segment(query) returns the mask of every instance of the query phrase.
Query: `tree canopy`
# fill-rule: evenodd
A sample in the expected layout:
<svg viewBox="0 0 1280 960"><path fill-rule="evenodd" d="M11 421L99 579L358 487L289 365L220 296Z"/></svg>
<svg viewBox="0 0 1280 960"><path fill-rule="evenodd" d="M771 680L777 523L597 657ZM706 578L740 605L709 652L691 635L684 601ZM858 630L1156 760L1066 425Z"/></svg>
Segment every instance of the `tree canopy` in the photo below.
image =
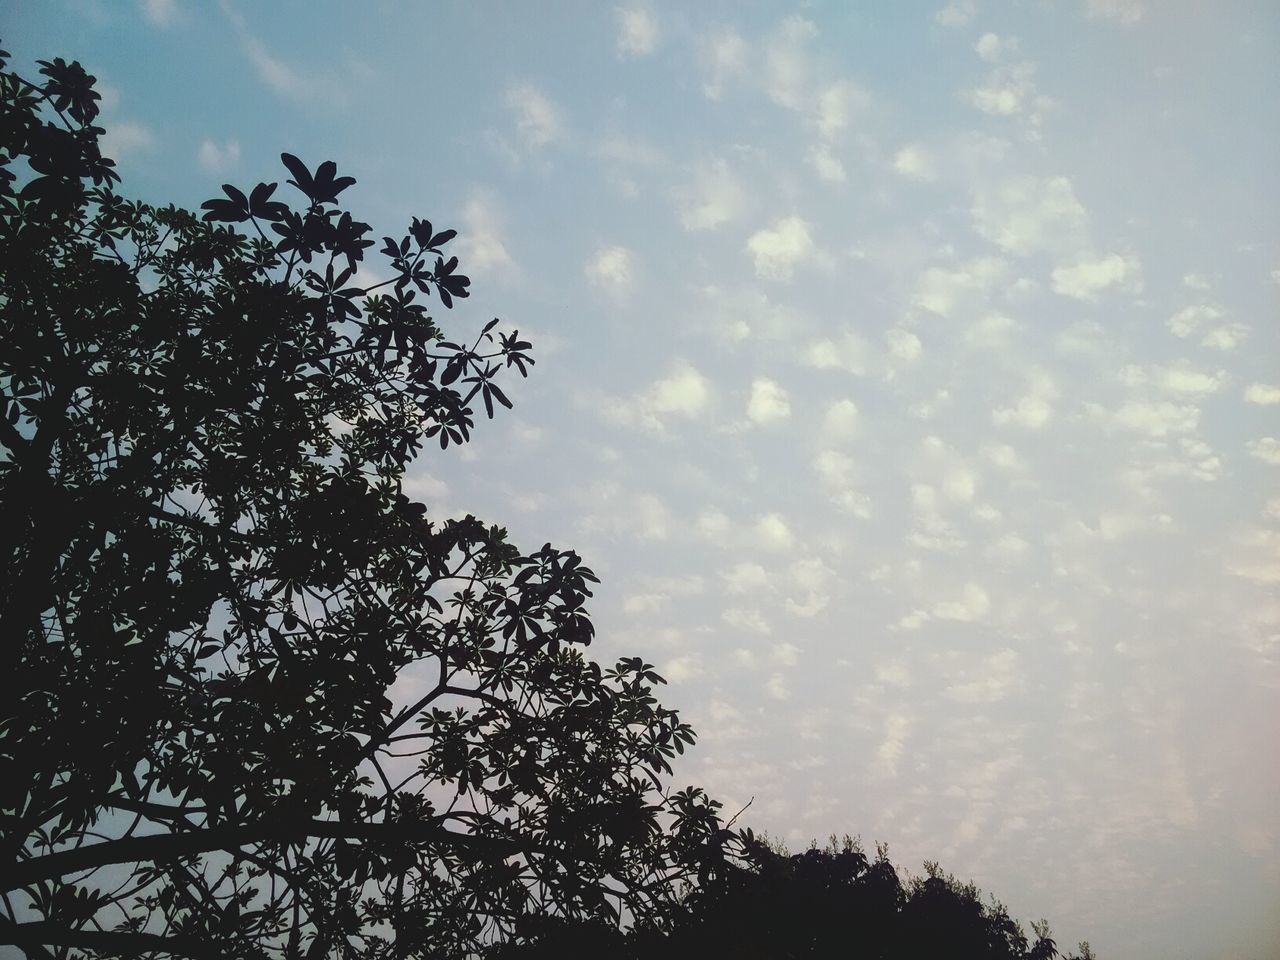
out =
<svg viewBox="0 0 1280 960"><path fill-rule="evenodd" d="M652 695L661 678L639 657L605 668L583 655L594 631L585 605L596 578L575 553L550 546L525 554L476 517L438 521L401 490L406 467L428 445L445 451L470 439L477 413L511 406L501 379L531 368L530 344L495 320L450 340L432 313L466 299L469 281L448 249L456 233L415 217L403 236L376 239L340 202L353 179L283 153L288 185L228 186L198 214L123 198L112 161L101 154L94 79L77 63L41 60L39 82L24 80L0 60L0 545L5 587L0 603L5 655L0 731L3 895L0 939L32 955L299 957L461 956L516 938L543 915L602 921L658 916L682 878L713 877L733 842L713 802L700 789L670 790L668 761L694 739L691 729ZM394 279L362 287L357 272L366 255L380 256Z"/></svg>

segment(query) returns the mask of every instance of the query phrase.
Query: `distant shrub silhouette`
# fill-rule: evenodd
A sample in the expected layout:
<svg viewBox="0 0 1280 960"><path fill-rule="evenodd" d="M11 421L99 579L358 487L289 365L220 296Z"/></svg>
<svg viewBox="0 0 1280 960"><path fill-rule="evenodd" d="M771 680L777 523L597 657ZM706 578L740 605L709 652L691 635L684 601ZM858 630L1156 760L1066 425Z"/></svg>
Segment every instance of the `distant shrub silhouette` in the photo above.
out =
<svg viewBox="0 0 1280 960"><path fill-rule="evenodd" d="M984 903L978 890L941 873L935 863L926 864L926 875L903 882L882 848L872 860L856 841L847 838L791 856L775 845L748 840L748 856L712 882L695 890L667 917L664 929L640 927L627 933L590 924L550 923L527 945L497 949L493 960L550 960L557 957L604 956L645 960L731 957L737 960L788 960L792 958L892 960L1048 960L1059 955L1046 922L1033 923L1034 940L1029 939L1000 903ZM1094 960L1088 944L1080 944L1080 953L1065 960Z"/></svg>

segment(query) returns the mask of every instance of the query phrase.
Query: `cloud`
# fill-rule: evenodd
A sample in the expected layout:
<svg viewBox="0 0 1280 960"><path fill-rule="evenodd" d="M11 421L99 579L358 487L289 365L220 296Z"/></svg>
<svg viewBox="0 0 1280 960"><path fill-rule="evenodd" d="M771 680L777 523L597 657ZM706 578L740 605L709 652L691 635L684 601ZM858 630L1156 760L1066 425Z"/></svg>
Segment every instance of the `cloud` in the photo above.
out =
<svg viewBox="0 0 1280 960"><path fill-rule="evenodd" d="M233 168L240 162L240 146L237 140L233 139L226 141L224 145L220 146L211 139L206 139L201 142L197 152L197 160L202 169L210 173L221 174Z"/></svg>
<svg viewBox="0 0 1280 960"><path fill-rule="evenodd" d="M721 578L725 584L726 592L732 595L743 594L758 594L767 588L770 583L769 574L763 566L757 563L746 561L740 561L729 570L720 574Z"/></svg>
<svg viewBox="0 0 1280 960"><path fill-rule="evenodd" d="M925 148L915 145L909 145L900 149L895 156L893 162L893 168L896 173L908 179L924 182L934 181L937 177L936 165L932 156Z"/></svg>
<svg viewBox="0 0 1280 960"><path fill-rule="evenodd" d="M607 290L616 295L624 292L632 285L634 256L624 247L615 245L601 248L584 265L584 274L592 285Z"/></svg>
<svg viewBox="0 0 1280 960"><path fill-rule="evenodd" d="M669 420L677 418L691 420L702 416L709 408L712 397L711 386L704 376L686 360L676 359L671 365L667 376L657 381L645 390L629 399L607 398L600 406L601 415L606 419L623 426L636 427L655 433L663 433Z"/></svg>
<svg viewBox="0 0 1280 960"><path fill-rule="evenodd" d="M794 543L794 536L790 528L781 514L775 512L764 515L757 521L754 530L756 540L763 548L774 551L785 551L791 549Z"/></svg>
<svg viewBox="0 0 1280 960"><path fill-rule="evenodd" d="M1221 322L1226 315L1222 307L1207 303L1187 305L1168 318L1167 325L1171 332L1179 338L1188 338L1200 331L1207 325L1214 325L1204 333L1200 341L1202 346L1223 351L1233 350L1248 336L1248 328L1241 323L1233 321Z"/></svg>
<svg viewBox="0 0 1280 960"><path fill-rule="evenodd" d="M826 338L811 342L804 350L801 359L805 365L823 370L839 370L859 376L865 375L869 364L869 350L865 341L851 330L846 330L836 338Z"/></svg>
<svg viewBox="0 0 1280 960"><path fill-rule="evenodd" d="M140 0L139 4L146 19L153 24L162 27L168 26L176 20L177 14L177 7L176 0Z"/></svg>
<svg viewBox="0 0 1280 960"><path fill-rule="evenodd" d="M313 83L285 62L274 56L264 43L250 30L244 17L224 0L221 9L233 26L238 36L242 52L249 61L261 81L279 96L297 101L313 100L326 94L331 89L326 86L323 92L318 84Z"/></svg>
<svg viewBox="0 0 1280 960"><path fill-rule="evenodd" d="M815 122L820 136L826 139L834 138L846 128L853 113L863 111L870 103L870 96L860 86L846 80L827 85L818 95L815 113Z"/></svg>
<svg viewBox="0 0 1280 960"><path fill-rule="evenodd" d="M1010 407L997 408L993 413L993 420L996 424L1017 426L1030 430L1041 430L1053 416L1053 405L1059 394L1056 383L1045 371L1034 371L1029 376L1027 391Z"/></svg>
<svg viewBox="0 0 1280 960"><path fill-rule="evenodd" d="M945 692L949 698L961 703L980 704L993 703L1004 699L1024 683L1018 654L1014 650L1006 648L982 660L976 669L963 672L961 681L948 685Z"/></svg>
<svg viewBox="0 0 1280 960"><path fill-rule="evenodd" d="M704 95L711 100L719 100L728 82L745 74L746 70L749 48L745 40L732 28L724 28L709 38L704 45L704 60L709 77L703 87Z"/></svg>
<svg viewBox="0 0 1280 960"><path fill-rule="evenodd" d="M1248 441L1245 445L1248 452L1251 456L1265 463L1273 465L1280 465L1280 442L1277 438L1268 436L1259 439Z"/></svg>
<svg viewBox="0 0 1280 960"><path fill-rule="evenodd" d="M1145 14L1146 5L1145 0L1086 0L1086 14L1091 19L1106 19L1125 25L1131 25L1138 22Z"/></svg>
<svg viewBox="0 0 1280 960"><path fill-rule="evenodd" d="M936 12L933 19L938 24L945 27L961 27L971 21L976 14L976 5L974 0L951 0L948 4Z"/></svg>
<svg viewBox="0 0 1280 960"><path fill-rule="evenodd" d="M721 619L726 623L739 630L744 630L765 635L771 633L771 627L758 610L752 609L748 610L734 607L726 609L722 612Z"/></svg>
<svg viewBox="0 0 1280 960"><path fill-rule="evenodd" d="M767 681L765 687L766 694L772 699L782 701L786 700L790 698L790 691L783 676L779 673L774 673Z"/></svg>
<svg viewBox="0 0 1280 960"><path fill-rule="evenodd" d="M1197 428L1201 412L1195 405L1161 400L1136 400L1122 404L1112 412L1096 404L1087 404L1086 409L1093 417L1113 429L1142 435L1153 438L1164 438L1171 435L1193 433Z"/></svg>
<svg viewBox="0 0 1280 960"><path fill-rule="evenodd" d="M1018 328L1017 322L1008 316L997 314L987 314L968 327L964 334L964 339L967 344L989 351L1004 350L1010 346L1015 332Z"/></svg>
<svg viewBox="0 0 1280 960"><path fill-rule="evenodd" d="M884 723L881 741L875 751L876 765L880 773L893 778L897 775L899 761L905 748L905 743L911 727L911 718L902 712L893 712L887 716Z"/></svg>
<svg viewBox="0 0 1280 960"><path fill-rule="evenodd" d="M991 31L983 34L975 44L974 49L982 61L989 63L996 63L1002 59L1008 54L1016 51L1018 47L1017 38L1003 37Z"/></svg>
<svg viewBox="0 0 1280 960"><path fill-rule="evenodd" d="M911 331L895 328L888 331L884 334L890 357L903 363L913 363L921 357L923 351L921 339Z"/></svg>
<svg viewBox="0 0 1280 960"><path fill-rule="evenodd" d="M1088 218L1085 210L1076 196L1070 179L1062 175L1050 178L1020 177L1007 180L995 188L980 192L975 199L971 211L975 232L1008 253L1022 257L1042 250L1050 252L1064 248L1079 249L1083 244Z"/></svg>
<svg viewBox="0 0 1280 960"><path fill-rule="evenodd" d="M831 183L846 183L846 172L842 161L833 153L831 148L828 144L822 143L814 146L811 150L809 156L809 162L822 180Z"/></svg>
<svg viewBox="0 0 1280 960"><path fill-rule="evenodd" d="M790 281L797 266L815 254L815 247L806 221L796 215L777 220L772 227L759 230L748 239L747 251L752 258L756 275L762 279L785 282Z"/></svg>
<svg viewBox="0 0 1280 960"><path fill-rule="evenodd" d="M983 458L996 467L1006 472L1015 474L1026 472L1027 464L1024 458L1013 447L1006 444L987 444L982 447L981 452Z"/></svg>
<svg viewBox="0 0 1280 960"><path fill-rule="evenodd" d="M1280 386L1260 383L1253 383L1245 391L1244 398L1246 402L1259 405L1268 406L1280 404Z"/></svg>
<svg viewBox="0 0 1280 960"><path fill-rule="evenodd" d="M503 238L502 217L492 196L485 193L474 193L463 208L462 217L464 228L458 241L461 258L470 274L498 274L511 272L515 265Z"/></svg>
<svg viewBox="0 0 1280 960"><path fill-rule="evenodd" d="M931 610L931 615L937 619L964 622L971 622L983 619L990 610L990 602L988 594L980 585L970 583L965 585L960 596L947 600L938 602Z"/></svg>
<svg viewBox="0 0 1280 960"><path fill-rule="evenodd" d="M624 59L645 57L653 53L660 39L660 30L657 19L651 11L643 8L618 8L616 12L618 20L617 50L619 57Z"/></svg>
<svg viewBox="0 0 1280 960"><path fill-rule="evenodd" d="M856 429L858 417L858 409L852 400L846 398L833 401L828 407L824 415L821 427L821 433L823 437L831 439L843 439L853 435Z"/></svg>
<svg viewBox="0 0 1280 960"><path fill-rule="evenodd" d="M1140 269L1137 258L1116 254L1095 258L1086 257L1069 266L1057 266L1052 272L1052 288L1055 293L1086 301L1095 301L1100 291L1130 281L1130 289Z"/></svg>
<svg viewBox="0 0 1280 960"><path fill-rule="evenodd" d="M816 26L810 21L798 16L791 16L784 20L766 51L764 83L767 94L775 103L793 110L805 110L808 106L808 67L811 57L806 49L807 41L817 34Z"/></svg>
<svg viewBox="0 0 1280 960"><path fill-rule="evenodd" d="M515 117L517 136L528 150L537 151L560 140L564 135L564 122L560 108L531 84L524 83L513 87L507 91L506 102Z"/></svg>
<svg viewBox="0 0 1280 960"><path fill-rule="evenodd" d="M990 72L982 86L970 91L969 98L973 106L984 113L1000 116L1013 116L1029 114L1033 122L1038 122L1039 116L1033 108L1042 108L1047 102L1036 94L1035 76L1036 68L1034 63L1024 61L1017 63L998 66Z"/></svg>
<svg viewBox="0 0 1280 960"><path fill-rule="evenodd" d="M682 225L686 231L711 230L740 216L744 206L745 192L740 181L723 158L716 158L710 161L698 164L695 168L693 185L676 192L677 211Z"/></svg>
<svg viewBox="0 0 1280 960"><path fill-rule="evenodd" d="M703 672L701 657L697 653L683 655L667 661L662 670L662 676L671 683L683 683L701 676Z"/></svg>
<svg viewBox="0 0 1280 960"><path fill-rule="evenodd" d="M985 297L996 282L1005 275L1007 264L999 257L986 257L967 261L953 268L933 267L926 269L919 277L911 300L912 304L941 316L950 316L961 303L967 300Z"/></svg>
<svg viewBox="0 0 1280 960"><path fill-rule="evenodd" d="M758 426L776 423L788 418L790 414L790 406L787 391L774 381L766 378L757 378L752 383L746 412L749 419Z"/></svg>
<svg viewBox="0 0 1280 960"><path fill-rule="evenodd" d="M813 469L831 502L842 511L863 519L871 517L871 500L858 488L855 461L847 454L835 449L823 449L816 454L813 461Z"/></svg>
<svg viewBox="0 0 1280 960"><path fill-rule="evenodd" d="M1150 386L1167 393L1182 396L1201 397L1216 393L1226 381L1226 372L1209 373L1193 370L1184 363L1168 367L1153 365L1126 365L1119 373L1120 382L1128 387Z"/></svg>
<svg viewBox="0 0 1280 960"><path fill-rule="evenodd" d="M144 152L154 147L156 142L155 136L149 128L139 123L126 121L112 124L100 138L99 145L103 155L117 161L135 153Z"/></svg>

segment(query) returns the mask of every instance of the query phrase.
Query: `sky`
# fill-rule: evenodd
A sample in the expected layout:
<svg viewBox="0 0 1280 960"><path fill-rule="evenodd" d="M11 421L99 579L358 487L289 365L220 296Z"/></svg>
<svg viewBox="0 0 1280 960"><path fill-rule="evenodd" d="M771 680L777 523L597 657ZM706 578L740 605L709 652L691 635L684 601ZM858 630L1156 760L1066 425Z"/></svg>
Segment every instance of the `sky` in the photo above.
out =
<svg viewBox="0 0 1280 960"><path fill-rule="evenodd" d="M701 734L676 779L704 786L744 823L800 849L835 832L887 843L893 861L918 872L925 858L994 894L1024 921L1047 916L1062 946L1085 939L1111 960L1280 956L1280 277L1279 6L1265 0L957 0L662 4L109 2L5 2L3 43L21 67L51 56L80 59L102 82L107 143L131 196L195 207L229 183L283 180L282 149L358 178L343 199L378 235L402 233L412 215L454 228L474 296L440 321L460 339L496 315L534 341L532 377L509 387L516 411L480 425L469 448L423 456L405 482L438 516L478 514L530 552L548 541L578 551L603 580L593 603L598 658L643 655L671 681L662 694ZM374 283L389 274L372 256L361 277Z"/></svg>

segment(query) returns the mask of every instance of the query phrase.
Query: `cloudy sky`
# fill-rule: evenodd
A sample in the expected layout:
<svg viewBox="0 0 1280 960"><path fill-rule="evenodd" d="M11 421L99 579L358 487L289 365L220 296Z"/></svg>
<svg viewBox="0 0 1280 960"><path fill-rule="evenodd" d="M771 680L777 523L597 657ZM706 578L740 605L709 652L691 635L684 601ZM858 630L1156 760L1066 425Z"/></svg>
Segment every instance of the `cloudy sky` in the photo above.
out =
<svg viewBox="0 0 1280 960"><path fill-rule="evenodd" d="M1279 7L1267 0L905 0L899 3L508 4L48 2L8 5L5 42L20 64L56 55L80 59L103 80L108 144L135 196L196 206L224 183L282 179L281 149L359 178L344 198L381 236L418 215L458 230L476 295L446 320L459 337L498 315L535 341L535 376L511 390L517 411L483 428L462 456L426 456L407 483L440 513L473 513L507 525L518 544L575 547L605 580L594 604L600 657L637 653L658 664L702 741L678 775L706 787L795 849L835 831L888 842L894 861L916 869L925 857L997 894L1021 918L1049 917L1064 945L1087 937L1105 958L1265 958L1280 952L1280 589L1280 262Z"/></svg>

